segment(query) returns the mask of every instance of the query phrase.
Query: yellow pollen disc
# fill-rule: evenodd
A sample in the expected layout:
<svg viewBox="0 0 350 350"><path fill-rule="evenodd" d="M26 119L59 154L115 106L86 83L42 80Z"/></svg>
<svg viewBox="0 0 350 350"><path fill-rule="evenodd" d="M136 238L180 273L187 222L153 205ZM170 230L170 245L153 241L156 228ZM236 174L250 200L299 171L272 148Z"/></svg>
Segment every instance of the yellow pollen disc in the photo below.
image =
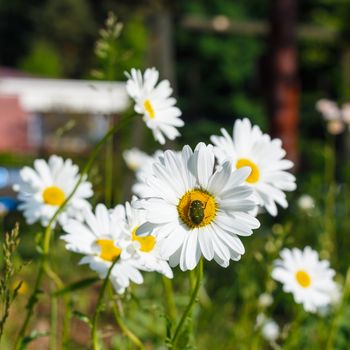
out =
<svg viewBox="0 0 350 350"><path fill-rule="evenodd" d="M140 246L141 246L140 249L142 252L150 252L152 251L154 247L156 242L156 238L155 237L150 235L148 236L141 237L136 235L136 232L138 228L137 226L132 232L132 240L135 241L139 242Z"/></svg>
<svg viewBox="0 0 350 350"><path fill-rule="evenodd" d="M148 99L144 101L144 107L148 114L151 119L155 118L155 112L151 104L150 99L149 101Z"/></svg>
<svg viewBox="0 0 350 350"><path fill-rule="evenodd" d="M113 240L105 239L100 239L96 241L96 243L100 248L100 252L99 257L104 260L107 261L113 262L118 258L121 253L121 249L115 246Z"/></svg>
<svg viewBox="0 0 350 350"><path fill-rule="evenodd" d="M309 274L305 271L304 270L300 270L296 272L295 277L297 281L301 287L306 288L310 286L311 284L311 278Z"/></svg>
<svg viewBox="0 0 350 350"><path fill-rule="evenodd" d="M251 172L249 176L247 177L246 181L249 183L255 183L259 180L260 176L260 172L259 169L256 164L249 160L249 159L242 158L237 161L236 166L237 169L247 166L251 168Z"/></svg>
<svg viewBox="0 0 350 350"><path fill-rule="evenodd" d="M213 196L207 192L199 189L195 189L185 193L180 200L177 206L178 213L182 221L190 228L203 227L211 223L215 217L217 209L217 205Z"/></svg>
<svg viewBox="0 0 350 350"><path fill-rule="evenodd" d="M46 204L59 206L60 205L64 202L65 198L65 195L63 191L59 188L55 186L50 186L45 189L42 194L43 200Z"/></svg>

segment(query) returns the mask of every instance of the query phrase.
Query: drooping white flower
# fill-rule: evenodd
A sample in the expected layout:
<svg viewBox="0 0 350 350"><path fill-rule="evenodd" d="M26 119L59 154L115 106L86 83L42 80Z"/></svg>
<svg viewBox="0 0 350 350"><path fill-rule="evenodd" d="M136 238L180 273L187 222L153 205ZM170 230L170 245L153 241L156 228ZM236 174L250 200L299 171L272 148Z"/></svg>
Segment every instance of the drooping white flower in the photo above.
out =
<svg viewBox="0 0 350 350"><path fill-rule="evenodd" d="M126 73L128 80L126 86L127 91L129 95L135 102L135 112L143 115L143 119L148 127L152 130L154 137L159 143L164 144L166 138L173 140L180 135L177 127L181 127L185 124L180 117L181 113L180 109L175 106L176 102L176 98L170 97L173 91L168 80L161 80L158 85L159 73L155 68L148 68L142 76L141 70L132 69L130 73Z"/></svg>
<svg viewBox="0 0 350 350"><path fill-rule="evenodd" d="M166 260L161 257L159 250L159 243L156 237L151 234L147 236L137 236L136 232L139 227L146 222L145 211L136 209L130 206L131 205L126 201L125 206L119 205L115 208L112 215L116 215L116 219L123 225L129 246L129 251L133 250L139 258L139 262L146 271L156 271L163 274L169 278L173 278L173 273Z"/></svg>
<svg viewBox="0 0 350 350"><path fill-rule="evenodd" d="M273 216L277 216L277 203L285 209L288 205L284 191L292 191L296 189L295 176L285 170L292 168L293 164L291 161L284 159L286 153L282 146L281 140L277 139L271 139L269 135L263 134L258 126L252 126L248 119L238 120L234 123L232 138L225 129L221 129L223 136L212 136L211 140L215 146L214 151L220 165L227 160L231 162L232 171L247 166L251 168L251 173L246 179L246 184L254 190L254 195L259 205L265 208Z"/></svg>
<svg viewBox="0 0 350 350"><path fill-rule="evenodd" d="M275 266L272 272L272 277L283 284L283 291L292 293L296 303L303 304L305 311L311 312L315 312L319 309L332 303L337 289L337 286L333 279L335 271L329 267L329 262L325 260L319 260L318 253L309 247L305 247L303 251L296 248L292 249L283 249L280 254L281 258L275 261Z"/></svg>
<svg viewBox="0 0 350 350"><path fill-rule="evenodd" d="M260 227L259 221L247 213L255 207L255 202L249 199L252 193L251 188L243 184L250 172L250 168L246 167L233 172L228 162L215 171L214 166L214 155L212 146L199 143L193 153L189 146L185 146L180 155L172 151L165 151L162 160L156 161L153 166L153 174L147 177L150 197L142 200L136 201L134 205L146 211L146 218L148 222L142 225L136 233L141 235L151 232L160 240L161 254L169 260L171 266L180 265L181 270L189 270L194 269L202 255L208 260L214 260L223 267L228 267L230 259L238 261L244 252L244 247L238 236L248 236L252 234L252 229Z"/></svg>
<svg viewBox="0 0 350 350"><path fill-rule="evenodd" d="M103 204L98 204L94 213L89 209L84 212L84 222L80 222L76 220L69 220L62 228L67 234L60 236L66 243L66 248L71 251L84 255L79 264L88 264L92 270L96 271L101 278L105 278L109 269L115 260L118 259L113 268L110 275L110 280L117 293L123 293L130 283L130 281L139 284L143 284L143 277L139 270L143 268L139 258L135 253L134 250L130 248L128 243L129 239L125 234L122 223L119 221L119 217L111 214Z"/></svg>
<svg viewBox="0 0 350 350"><path fill-rule="evenodd" d="M20 201L19 209L23 211L26 221L30 224L39 221L46 227L56 211L59 207L71 193L79 179L79 171L78 166L73 164L70 158L65 160L53 154L47 162L41 158L34 161L34 168L24 167L20 172L20 182L14 185L14 190L18 192L18 198ZM80 218L84 209L91 207L87 200L93 195L91 184L85 180L83 180L73 196L69 201L61 214L59 215L58 220L61 225L65 223L68 218Z"/></svg>

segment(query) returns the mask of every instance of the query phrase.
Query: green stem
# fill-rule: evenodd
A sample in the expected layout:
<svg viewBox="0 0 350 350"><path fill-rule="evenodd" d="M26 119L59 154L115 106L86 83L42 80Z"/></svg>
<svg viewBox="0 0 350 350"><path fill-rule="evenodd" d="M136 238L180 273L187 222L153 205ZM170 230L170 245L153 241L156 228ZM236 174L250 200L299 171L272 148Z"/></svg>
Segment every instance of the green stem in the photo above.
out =
<svg viewBox="0 0 350 350"><path fill-rule="evenodd" d="M69 195L57 210L49 222L44 234L42 246L42 254L40 259L38 271L33 290L26 307L27 311L26 316L24 320L15 343L14 349L18 350L21 348L24 337L31 318L32 317L34 308L37 302L44 271L48 273L49 277L53 279L56 284L59 283L57 278L53 277L54 275L58 277L51 269L48 259L51 239L52 228L56 220L66 206L77 190L82 181L85 179L98 155L103 146L113 134L121 129L129 122L132 117L126 117L120 120L120 122L108 131L105 135L96 145L84 167L78 180L72 191Z"/></svg>
<svg viewBox="0 0 350 350"><path fill-rule="evenodd" d="M50 350L56 350L57 348L57 326L58 308L58 304L57 306L58 301L57 298L51 298L51 306L50 325Z"/></svg>
<svg viewBox="0 0 350 350"><path fill-rule="evenodd" d="M337 310L334 316L331 324L329 333L327 339L327 344L325 349L328 350L333 350L334 348L334 341L338 331L340 319L345 308L347 299L348 299L350 292L350 267L349 267L346 274L345 284L344 286L342 300L340 304L338 305Z"/></svg>
<svg viewBox="0 0 350 350"><path fill-rule="evenodd" d="M107 143L106 145L105 164L105 198L106 206L109 207L112 205L113 186L113 138L110 138ZM108 125L112 126L113 124L113 116L109 115L107 116L108 120Z"/></svg>
<svg viewBox="0 0 350 350"><path fill-rule="evenodd" d="M200 287L202 278L203 276L203 259L201 258L199 262L199 266L197 268L197 278L195 286L193 289L191 297L189 303L186 308L177 326L173 337L171 340L171 346L175 345L177 339L180 334L182 328L195 303Z"/></svg>
<svg viewBox="0 0 350 350"><path fill-rule="evenodd" d="M162 280L164 293L165 303L166 312L168 317L172 322L176 320L177 316L177 312L174 295L172 281L166 277L162 275Z"/></svg>
<svg viewBox="0 0 350 350"><path fill-rule="evenodd" d="M332 256L334 262L336 255L336 230L334 222L335 207L336 195L336 188L335 177L336 163L335 138L333 135L329 135L329 139L325 146L325 180L328 190L325 199L325 218L324 227L326 236L325 245L325 249L329 251L329 255Z"/></svg>
<svg viewBox="0 0 350 350"><path fill-rule="evenodd" d="M129 329L123 321L121 316L118 310L118 306L114 303L113 304L113 313L117 324L122 332L138 349L142 350L146 349L145 348L143 344L139 338ZM111 290L110 288L110 292L112 293Z"/></svg>
<svg viewBox="0 0 350 350"><path fill-rule="evenodd" d="M69 349L69 345L70 327L70 322L72 314L72 303L68 295L63 297L64 307L63 323L62 338L62 349L67 350Z"/></svg>
<svg viewBox="0 0 350 350"><path fill-rule="evenodd" d="M105 291L108 285L111 272L115 265L118 260L117 258L112 264L108 270L105 278L101 287L96 306L94 314L92 320L92 327L91 334L93 345L93 350L100 350L100 349L97 332L97 326L98 318L102 308L102 302L104 297Z"/></svg>

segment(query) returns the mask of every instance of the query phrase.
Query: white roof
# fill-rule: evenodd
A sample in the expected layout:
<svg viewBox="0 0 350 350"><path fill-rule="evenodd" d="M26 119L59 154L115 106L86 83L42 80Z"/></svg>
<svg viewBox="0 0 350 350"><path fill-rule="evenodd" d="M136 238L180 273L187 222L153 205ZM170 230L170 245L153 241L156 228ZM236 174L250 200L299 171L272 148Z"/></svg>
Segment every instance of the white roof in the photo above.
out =
<svg viewBox="0 0 350 350"><path fill-rule="evenodd" d="M78 80L50 79L26 78L14 78L0 78L0 96L17 96L22 104L23 109L29 112L49 112L58 110L79 113L104 114L116 113L124 111L128 107L129 101L125 87L125 83L117 82Z"/></svg>

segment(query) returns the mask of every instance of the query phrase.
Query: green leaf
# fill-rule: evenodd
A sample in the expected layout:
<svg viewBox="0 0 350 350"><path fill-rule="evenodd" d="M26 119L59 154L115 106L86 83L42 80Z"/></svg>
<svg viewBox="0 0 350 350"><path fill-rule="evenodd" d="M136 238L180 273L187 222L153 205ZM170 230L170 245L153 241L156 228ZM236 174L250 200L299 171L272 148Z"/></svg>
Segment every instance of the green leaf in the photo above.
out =
<svg viewBox="0 0 350 350"><path fill-rule="evenodd" d="M98 281L100 279L97 277L89 277L73 283L70 285L51 294L52 297L58 297L76 290L80 289L85 288Z"/></svg>

